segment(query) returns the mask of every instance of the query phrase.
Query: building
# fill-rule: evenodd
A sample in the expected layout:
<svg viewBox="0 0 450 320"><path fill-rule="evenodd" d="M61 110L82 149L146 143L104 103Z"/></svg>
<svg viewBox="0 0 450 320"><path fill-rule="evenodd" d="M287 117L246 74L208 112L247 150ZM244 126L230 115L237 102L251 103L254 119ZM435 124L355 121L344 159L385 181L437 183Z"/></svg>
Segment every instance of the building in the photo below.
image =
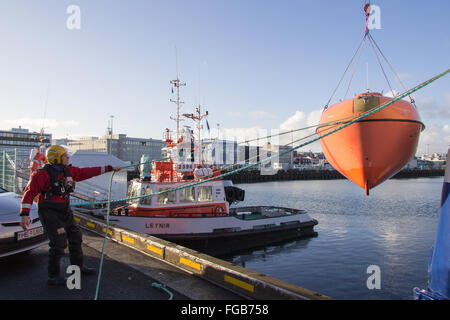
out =
<svg viewBox="0 0 450 320"><path fill-rule="evenodd" d="M104 152L115 156L123 161L128 161L132 164L136 164L140 162L141 156L145 154L149 155L151 160L156 160L161 159L161 150L166 144L164 141L155 139L135 138L129 137L125 134L115 134L111 135L106 135L102 137L83 137L77 140L67 141L67 146L74 150L81 150L99 152Z"/></svg>
<svg viewBox="0 0 450 320"><path fill-rule="evenodd" d="M72 142L76 140L72 140L67 138L60 138L58 139L52 139L51 144L52 145L63 145L67 146L69 142Z"/></svg>
<svg viewBox="0 0 450 320"><path fill-rule="evenodd" d="M287 169L292 166L296 152L286 152L291 149L291 147L282 145L272 145L268 142L262 146L238 144L236 141L218 140L204 140L202 149L204 153L203 158L206 162L206 163L221 167L238 164L238 165L243 166L256 163L261 161L265 161L261 164L254 168L266 167L266 168L270 167ZM266 161L265 160L273 156L273 158Z"/></svg>
<svg viewBox="0 0 450 320"><path fill-rule="evenodd" d="M40 141L40 133L36 132L29 132L29 129L24 129L19 126L19 128L13 128L7 131L5 130L0 130L0 150L7 150L16 149L18 153L24 153L29 154L31 149L39 147ZM43 143L46 148L51 145L52 135L50 134L43 134Z"/></svg>
<svg viewBox="0 0 450 320"><path fill-rule="evenodd" d="M264 155L263 159L267 157L275 156L269 163L276 168L281 169L289 169L293 166L294 160L295 155L296 157L296 151L287 152L293 147L289 145L274 145L269 142L263 146L262 151L263 155Z"/></svg>
<svg viewBox="0 0 450 320"><path fill-rule="evenodd" d="M19 126L19 128L13 128L10 130L0 130L0 186L8 190L15 192L21 192L27 183L29 175L30 155L32 149L39 148L41 138L41 134L37 132L31 132L27 129L24 129ZM43 134L43 143L46 148L50 146L51 138L51 134Z"/></svg>
<svg viewBox="0 0 450 320"><path fill-rule="evenodd" d="M217 139L215 140L206 140L202 142L203 159L209 164L220 167L226 167L230 165L243 164L240 151L236 141L221 140Z"/></svg>
<svg viewBox="0 0 450 320"><path fill-rule="evenodd" d="M179 163L189 164L191 163L195 165L199 163L206 165L212 165L221 168L238 163L239 153L238 147L236 142L216 139L206 139L202 141L201 148L201 156L199 156L199 149L198 142L188 137L183 137L185 141L179 144L170 150L166 148L163 149L163 157L170 157Z"/></svg>

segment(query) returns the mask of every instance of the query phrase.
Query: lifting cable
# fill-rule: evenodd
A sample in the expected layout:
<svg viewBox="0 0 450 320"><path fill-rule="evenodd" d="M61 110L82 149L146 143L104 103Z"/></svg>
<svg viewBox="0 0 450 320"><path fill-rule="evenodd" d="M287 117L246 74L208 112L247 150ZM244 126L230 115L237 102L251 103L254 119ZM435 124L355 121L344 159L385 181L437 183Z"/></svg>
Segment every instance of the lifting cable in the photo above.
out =
<svg viewBox="0 0 450 320"><path fill-rule="evenodd" d="M345 69L343 74L337 84L324 108L325 110L329 105L337 90L341 84L346 74L354 60L357 56L353 72L351 76L344 96L344 100L345 100L349 90L363 47L367 38L371 45L376 58L379 65L386 81L392 93L393 97L396 96L378 55L377 52L378 51L402 87L404 91L407 91L406 87L405 87L400 78L376 42L371 34L368 26L368 22L370 6L370 1L367 1L364 7L365 14L366 18L366 27L364 36L362 40L353 55L350 61ZM412 104L416 107L414 99L409 95L409 98Z"/></svg>
<svg viewBox="0 0 450 320"><path fill-rule="evenodd" d="M372 48L377 60L382 72L387 83L390 89L393 96L395 96L394 90L393 89L386 74L379 58L373 43L372 41L372 37L369 37L369 41L372 47Z"/></svg>
<svg viewBox="0 0 450 320"><path fill-rule="evenodd" d="M385 61L387 65L388 65L392 72L395 76L398 82L399 82L405 92L407 90L405 86L401 80L399 76L394 69L376 42L373 38L371 34L369 32L369 38L371 41L376 47ZM415 106L415 102L413 98L410 96L408 96L412 104Z"/></svg>
<svg viewBox="0 0 450 320"><path fill-rule="evenodd" d="M337 85L331 95L328 101L324 107L324 109L328 108L329 104L331 101L340 85L346 74L356 55L359 51L365 42L367 36L367 32L364 36L357 49L354 53L344 72L339 81Z"/></svg>
<svg viewBox="0 0 450 320"><path fill-rule="evenodd" d="M352 81L353 78L356 71L357 66L359 61L359 58L363 50L362 49L364 47L365 41L367 37L368 33L366 33L363 38L362 43L361 49L357 49L359 50L359 51L355 65L351 76L348 84L347 89L344 96L344 100L346 100L346 97L350 88Z"/></svg>

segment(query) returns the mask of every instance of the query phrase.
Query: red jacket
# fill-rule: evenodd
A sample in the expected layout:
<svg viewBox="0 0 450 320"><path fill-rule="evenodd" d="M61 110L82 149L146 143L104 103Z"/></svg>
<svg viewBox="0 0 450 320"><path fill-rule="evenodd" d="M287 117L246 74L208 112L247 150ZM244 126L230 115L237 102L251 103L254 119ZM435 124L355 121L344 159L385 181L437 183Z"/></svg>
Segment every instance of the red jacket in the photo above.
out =
<svg viewBox="0 0 450 320"><path fill-rule="evenodd" d="M30 179L26 187L22 198L21 205L20 216L28 215L35 197L38 196L38 204L44 202L44 196L41 192L45 192L50 189L50 175L44 170L33 171L30 177ZM80 181L85 180L112 170L111 166L99 167L90 167L82 168L70 166L68 168L74 181ZM68 203L68 200L64 199L64 195L52 195L49 202L58 203ZM62 170L58 177L64 177Z"/></svg>

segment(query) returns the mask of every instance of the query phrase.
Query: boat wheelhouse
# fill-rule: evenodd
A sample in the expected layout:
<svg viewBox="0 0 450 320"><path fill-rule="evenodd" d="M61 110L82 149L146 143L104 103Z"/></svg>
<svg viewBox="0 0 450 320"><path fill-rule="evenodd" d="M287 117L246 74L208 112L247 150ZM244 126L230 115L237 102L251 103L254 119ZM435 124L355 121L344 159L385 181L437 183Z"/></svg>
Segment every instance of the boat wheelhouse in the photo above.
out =
<svg viewBox="0 0 450 320"><path fill-rule="evenodd" d="M128 207L128 216L135 216L175 217L205 217L224 216L228 215L229 209L229 204L226 200L224 185L223 181L211 181L185 188L181 188L187 183L185 182L165 183L141 181L137 180L131 182L128 198L132 198L154 194L158 194L157 195L134 200ZM179 189L175 191L168 191L173 189Z"/></svg>

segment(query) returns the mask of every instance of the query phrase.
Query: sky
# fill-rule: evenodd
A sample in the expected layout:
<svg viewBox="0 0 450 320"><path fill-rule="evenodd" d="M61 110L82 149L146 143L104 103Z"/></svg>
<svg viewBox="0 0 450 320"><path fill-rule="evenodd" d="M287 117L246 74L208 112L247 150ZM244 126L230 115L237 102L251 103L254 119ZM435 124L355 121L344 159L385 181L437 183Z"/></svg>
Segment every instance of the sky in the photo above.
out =
<svg viewBox="0 0 450 320"><path fill-rule="evenodd" d="M114 116L113 131L133 137L161 139L165 128L175 129L176 123L170 119L176 112L170 81L178 77L187 85L180 90L183 103L181 113L192 113L199 104L208 112L209 132L204 130L203 136L242 140L257 135L261 137L279 130L290 130L318 124L322 111L365 33L364 0L328 1L276 0L129 0L0 0L0 129L6 130L19 126L38 132L42 127L55 138L77 138L83 136L101 136L105 134L110 117ZM372 35L406 87L410 88L449 68L450 63L450 0L380 0L371 2L379 7L380 28L370 30ZM446 153L450 143L450 74L413 95L425 128L420 139L417 154L428 152ZM371 48L367 42L362 51L355 69L348 72L329 105L365 91L367 70L370 90L385 93L390 91ZM405 91L388 67L383 65L395 92ZM74 18L70 5L79 7L79 20ZM302 149L320 151L320 143ZM180 124L194 126L192 120L186 119ZM354 76L346 95L351 72ZM290 139L297 140L301 135L292 135Z"/></svg>

